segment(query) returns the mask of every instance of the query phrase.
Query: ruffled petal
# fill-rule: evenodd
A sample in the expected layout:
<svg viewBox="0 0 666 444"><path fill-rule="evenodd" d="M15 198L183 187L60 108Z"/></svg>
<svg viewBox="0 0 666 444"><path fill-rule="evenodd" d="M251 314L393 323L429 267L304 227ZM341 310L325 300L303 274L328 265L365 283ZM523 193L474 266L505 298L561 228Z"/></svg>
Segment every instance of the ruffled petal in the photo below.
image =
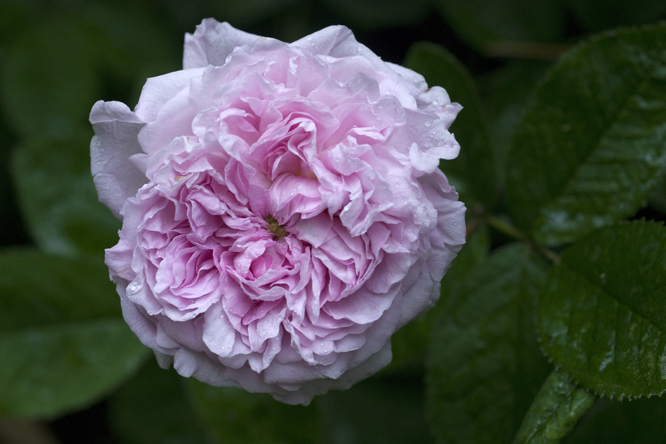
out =
<svg viewBox="0 0 666 444"><path fill-rule="evenodd" d="M196 27L194 34L186 33L185 39L183 61L183 69L202 68L209 65L220 66L224 64L227 57L236 47L248 44L256 43L260 38L260 36L238 30L227 23L220 23L213 19L209 18L202 21L202 23Z"/></svg>
<svg viewBox="0 0 666 444"><path fill-rule="evenodd" d="M108 207L117 218L122 219L121 212L123 206L127 199L135 195L137 191L148 180L141 172L129 159L133 155L141 152L141 147L137 138L140 131L146 124L123 103L98 101L93 107L89 117L96 135L92 139L90 148L91 158L91 170L100 201Z"/></svg>

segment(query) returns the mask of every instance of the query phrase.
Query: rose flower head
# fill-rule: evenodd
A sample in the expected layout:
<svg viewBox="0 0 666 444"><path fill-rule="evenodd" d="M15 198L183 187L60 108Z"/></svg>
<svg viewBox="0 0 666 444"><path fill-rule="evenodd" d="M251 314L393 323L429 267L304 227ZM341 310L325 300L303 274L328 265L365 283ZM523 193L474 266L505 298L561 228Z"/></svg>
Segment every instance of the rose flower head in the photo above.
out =
<svg viewBox="0 0 666 444"><path fill-rule="evenodd" d="M460 147L448 129L460 109L440 86L428 88L422 76L410 70L384 61L359 43L347 28L333 25L290 44L236 30L228 24L206 19L185 40L183 70L148 79L133 112L122 102L96 102L89 117L95 132L91 145L92 172L99 197L123 223L118 244L107 250L105 260L120 297L124 318L141 341L155 352L160 365L215 386L237 386L252 392L265 392L289 404L308 404L314 396L332 389L345 389L391 362L391 334L437 301L441 280L465 240L464 206L438 166L441 159L455 159Z"/></svg>

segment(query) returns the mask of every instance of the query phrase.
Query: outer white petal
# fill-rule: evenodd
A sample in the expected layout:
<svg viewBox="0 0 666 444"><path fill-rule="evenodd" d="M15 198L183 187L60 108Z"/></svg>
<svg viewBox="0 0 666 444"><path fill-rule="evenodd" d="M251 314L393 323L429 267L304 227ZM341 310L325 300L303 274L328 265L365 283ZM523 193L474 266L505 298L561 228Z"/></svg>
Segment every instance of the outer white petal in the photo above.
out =
<svg viewBox="0 0 666 444"><path fill-rule="evenodd" d="M199 69L195 70L185 70L177 71L148 79L142 90L140 98L135 110L136 115L143 121L147 123L154 121L163 105L180 92L180 91L188 86L192 78L201 75L202 70Z"/></svg>
<svg viewBox="0 0 666 444"><path fill-rule="evenodd" d="M347 55L358 55L356 48L362 48L361 51L365 50L370 51L366 47L357 42L351 30L343 26L330 26L293 42L290 46L302 48L316 54L327 55L331 55L335 57L341 57ZM340 54L345 51L347 54Z"/></svg>
<svg viewBox="0 0 666 444"><path fill-rule="evenodd" d="M236 47L248 44L256 43L261 37L256 35L244 32L236 29L227 23L221 23L211 18L203 20L197 27L193 34L186 33L184 46L183 65L183 69L200 68L210 65L220 66L224 64L227 57Z"/></svg>
<svg viewBox="0 0 666 444"><path fill-rule="evenodd" d="M123 103L98 101L93 107L89 117L96 135L92 139L90 148L91 154L91 170L100 201L108 207L116 217L121 218L120 211L128 198L134 196L139 188L147 182L147 178L134 166L129 157L142 151L137 138L138 133L146 124Z"/></svg>

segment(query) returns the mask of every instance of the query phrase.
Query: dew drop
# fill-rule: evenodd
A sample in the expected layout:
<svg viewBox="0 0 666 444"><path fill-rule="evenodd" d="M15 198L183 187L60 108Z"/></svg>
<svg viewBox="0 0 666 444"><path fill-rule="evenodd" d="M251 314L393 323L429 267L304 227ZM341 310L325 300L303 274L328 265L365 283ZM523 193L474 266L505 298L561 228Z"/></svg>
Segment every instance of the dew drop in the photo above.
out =
<svg viewBox="0 0 666 444"><path fill-rule="evenodd" d="M358 53L362 52L362 48L361 47L357 47L356 50L356 52L360 52Z"/></svg>
<svg viewBox="0 0 666 444"><path fill-rule="evenodd" d="M141 285L137 283L133 282L128 287L128 291L134 294L135 293L137 292L141 289Z"/></svg>

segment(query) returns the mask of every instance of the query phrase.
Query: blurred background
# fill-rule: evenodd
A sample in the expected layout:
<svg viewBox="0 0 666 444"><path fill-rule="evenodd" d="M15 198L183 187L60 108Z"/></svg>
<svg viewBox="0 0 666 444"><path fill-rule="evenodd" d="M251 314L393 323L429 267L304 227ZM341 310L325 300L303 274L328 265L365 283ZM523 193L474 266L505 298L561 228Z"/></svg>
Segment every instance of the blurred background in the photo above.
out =
<svg viewBox="0 0 666 444"><path fill-rule="evenodd" d="M357 39L387 61L402 64L409 56L413 43L428 41L444 47L466 68L479 93L480 103L469 105L444 83L453 100L477 108L487 119L496 164L502 169L514 127L534 85L563 52L591 34L616 27L654 23L666 18L666 3L662 0L605 1L595 0L191 0L0 0L0 245L7 251L21 247L45 252L76 268L90 262L106 297L113 305L117 302L112 285L106 281L102 250L115 244L120 223L97 200L89 170L88 147L92 132L87 116L96 100L118 100L134 107L146 78L180 69L184 34L193 31L203 18L212 17L248 32L292 41L332 24L344 24L353 30ZM395 360L387 370L347 392L334 392L316 401L316 410L278 405L269 398L250 397L234 392L221 392L157 369L149 353L137 346L126 370L92 395L44 411L28 409L18 417L38 418L38 422L4 418L0 423L0 442L15 443L142 443L215 442L228 435L230 442L283 442L263 438L257 427L282 429L289 420L288 442L365 443L432 442L423 410L423 363L429 320L412 324L395 336ZM4 405L0 389L0 412L16 416L16 411ZM48 273L25 278L48 280ZM248 420L261 418L254 427ZM470 202L470 215L476 203Z"/></svg>

